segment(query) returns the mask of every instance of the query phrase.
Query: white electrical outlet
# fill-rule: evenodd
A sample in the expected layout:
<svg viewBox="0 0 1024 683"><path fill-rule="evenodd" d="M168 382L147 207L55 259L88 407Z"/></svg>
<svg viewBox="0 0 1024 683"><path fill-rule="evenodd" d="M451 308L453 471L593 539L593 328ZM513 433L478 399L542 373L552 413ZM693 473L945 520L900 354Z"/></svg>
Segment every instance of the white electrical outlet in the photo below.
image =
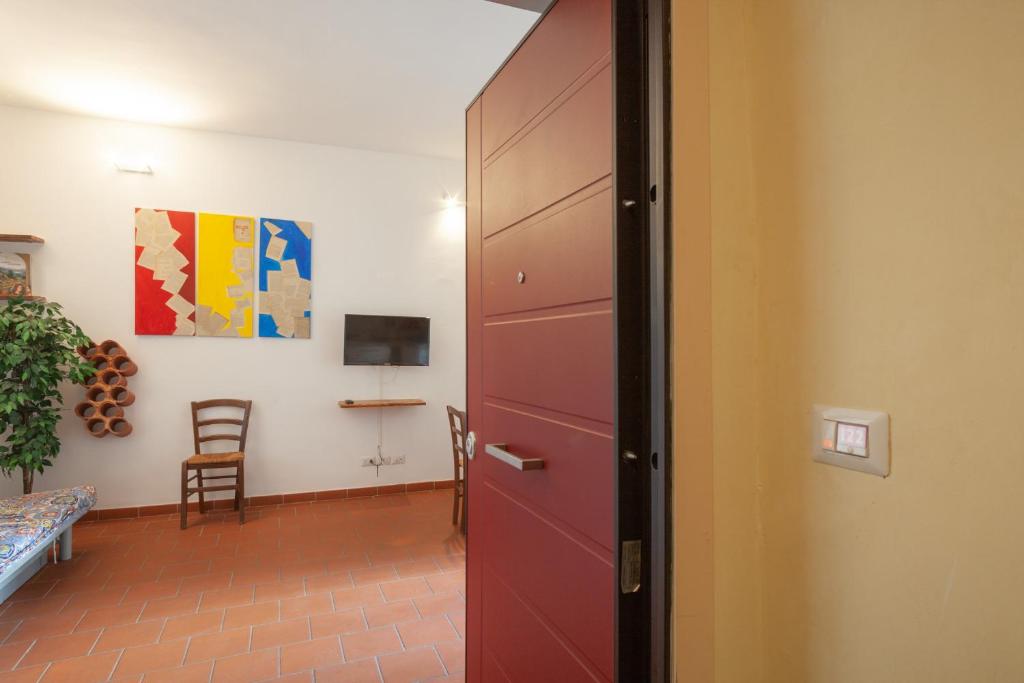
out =
<svg viewBox="0 0 1024 683"><path fill-rule="evenodd" d="M376 467L398 465L406 464L406 455L396 456L397 457L387 456L365 457L361 458L361 465L364 467Z"/></svg>

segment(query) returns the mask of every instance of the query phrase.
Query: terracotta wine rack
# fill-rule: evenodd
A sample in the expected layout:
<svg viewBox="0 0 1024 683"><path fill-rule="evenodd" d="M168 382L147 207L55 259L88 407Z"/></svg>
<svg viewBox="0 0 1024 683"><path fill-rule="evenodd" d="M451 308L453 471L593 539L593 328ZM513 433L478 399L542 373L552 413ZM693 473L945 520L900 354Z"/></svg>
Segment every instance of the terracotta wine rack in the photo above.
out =
<svg viewBox="0 0 1024 683"><path fill-rule="evenodd" d="M135 396L127 387L127 378L136 374L138 369L120 344L112 340L78 349L79 354L93 365L95 372L85 383L86 389L85 400L76 405L74 412L84 423L86 430L94 437L101 438L109 434L119 437L125 437L132 433L133 427L125 418L125 408L135 402Z"/></svg>

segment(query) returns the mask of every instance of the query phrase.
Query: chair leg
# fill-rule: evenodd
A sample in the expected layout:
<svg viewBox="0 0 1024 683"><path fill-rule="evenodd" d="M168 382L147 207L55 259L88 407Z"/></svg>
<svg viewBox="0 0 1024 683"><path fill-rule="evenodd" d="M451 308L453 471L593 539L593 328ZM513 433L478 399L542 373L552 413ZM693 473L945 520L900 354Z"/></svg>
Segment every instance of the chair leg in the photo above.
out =
<svg viewBox="0 0 1024 683"><path fill-rule="evenodd" d="M461 515L460 532L465 536L467 532L467 495L465 479L464 481L463 479L461 493Z"/></svg>
<svg viewBox="0 0 1024 683"><path fill-rule="evenodd" d="M201 467L196 470L197 474L197 486L199 489L198 495L199 505L199 511L202 515L206 512L205 505L205 499L203 489L203 472Z"/></svg>
<svg viewBox="0 0 1024 683"><path fill-rule="evenodd" d="M182 462L181 469L181 492L180 515L180 527L183 531L187 526L187 488L188 470L186 462Z"/></svg>
<svg viewBox="0 0 1024 683"><path fill-rule="evenodd" d="M236 494L238 497L239 521L240 525L245 524L245 487L244 460L238 463L237 472L237 489Z"/></svg>
<svg viewBox="0 0 1024 683"><path fill-rule="evenodd" d="M459 504L459 497L458 482L456 481L453 486L453 501L452 524L456 525L458 524Z"/></svg>
<svg viewBox="0 0 1024 683"><path fill-rule="evenodd" d="M459 485L460 481L459 472L459 462L457 458L454 462L453 483L453 501L452 524L457 526L458 522L458 513Z"/></svg>

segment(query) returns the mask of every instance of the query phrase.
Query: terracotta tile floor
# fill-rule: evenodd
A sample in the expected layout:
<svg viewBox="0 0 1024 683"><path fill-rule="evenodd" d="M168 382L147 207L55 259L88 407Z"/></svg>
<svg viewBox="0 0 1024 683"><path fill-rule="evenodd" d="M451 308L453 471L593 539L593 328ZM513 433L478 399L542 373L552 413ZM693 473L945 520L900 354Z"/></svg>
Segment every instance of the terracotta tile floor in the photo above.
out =
<svg viewBox="0 0 1024 683"><path fill-rule="evenodd" d="M76 524L73 560L46 568L0 607L0 681L140 682L305 681L411 683L415 681L464 681L464 540L450 523L451 491L442 491L251 509L243 527L232 513L189 514L190 528L181 532L176 515Z"/></svg>

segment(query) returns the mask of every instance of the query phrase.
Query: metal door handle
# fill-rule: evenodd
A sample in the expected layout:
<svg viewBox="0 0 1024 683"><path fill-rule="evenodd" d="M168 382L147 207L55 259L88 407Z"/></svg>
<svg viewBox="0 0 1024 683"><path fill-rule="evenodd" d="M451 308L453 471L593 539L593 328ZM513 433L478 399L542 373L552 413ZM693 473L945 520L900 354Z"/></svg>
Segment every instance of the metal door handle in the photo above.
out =
<svg viewBox="0 0 1024 683"><path fill-rule="evenodd" d="M539 458L523 458L512 453L507 450L507 444L502 443L498 444L487 444L484 451L489 455L521 471L543 469L545 465L544 460Z"/></svg>

